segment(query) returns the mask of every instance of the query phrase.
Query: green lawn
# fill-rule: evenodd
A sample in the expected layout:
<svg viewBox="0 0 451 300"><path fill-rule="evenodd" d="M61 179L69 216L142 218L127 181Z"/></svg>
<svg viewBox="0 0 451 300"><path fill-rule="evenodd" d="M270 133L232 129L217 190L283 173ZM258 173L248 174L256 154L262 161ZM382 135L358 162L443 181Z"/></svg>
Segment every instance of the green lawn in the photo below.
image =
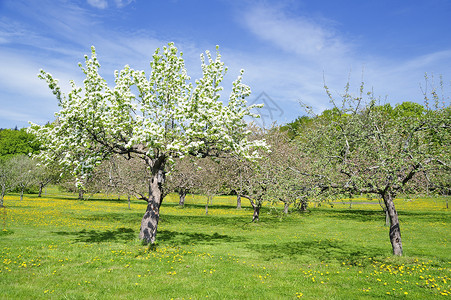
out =
<svg viewBox="0 0 451 300"><path fill-rule="evenodd" d="M351 210L348 204L323 205L303 214L293 213L282 218L279 208L264 207L259 223L250 223L252 211L248 205L239 210L235 209L233 197L216 197L209 209L209 215L205 215L205 198L188 195L185 208L178 208L176 196L168 196L163 203L155 250L150 250L137 239L141 218L145 210L145 202L133 201L129 211L126 201L109 200L95 196L86 201L75 200L75 196L50 191L42 200L30 194L21 201L14 195L5 197L6 208L0 208L0 299L202 299L352 299L385 298L427 299L451 296L450 212L445 207L445 199L397 199L396 203L400 217L404 256L400 258L392 256L384 215L377 201L359 204L354 198Z"/></svg>

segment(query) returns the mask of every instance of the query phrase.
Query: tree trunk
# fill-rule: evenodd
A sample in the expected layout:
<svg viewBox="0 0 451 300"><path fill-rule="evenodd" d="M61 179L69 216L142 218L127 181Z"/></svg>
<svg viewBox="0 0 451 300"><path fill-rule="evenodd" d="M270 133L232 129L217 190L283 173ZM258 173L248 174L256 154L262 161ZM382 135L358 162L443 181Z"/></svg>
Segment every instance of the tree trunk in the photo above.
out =
<svg viewBox="0 0 451 300"><path fill-rule="evenodd" d="M186 193L185 190L180 190L179 193L179 206L184 206L185 202Z"/></svg>
<svg viewBox="0 0 451 300"><path fill-rule="evenodd" d="M163 198L163 190L162 186L164 181L164 170L163 172L164 165L152 175L149 184L149 194L148 203L145 214L142 219L139 238L143 241L144 244L154 244L156 238L157 228L159 220L159 211Z"/></svg>
<svg viewBox="0 0 451 300"><path fill-rule="evenodd" d="M237 195L237 209L241 209L241 196L239 195Z"/></svg>
<svg viewBox="0 0 451 300"><path fill-rule="evenodd" d="M394 196L391 192L387 192L382 195L385 203L390 221L390 227L389 236L391 244L392 244L393 254L398 256L402 256L403 252L402 251L402 245L400 229L399 223L398 216L393 200L394 200Z"/></svg>
<svg viewBox="0 0 451 300"><path fill-rule="evenodd" d="M301 206L300 208L302 212L306 212L307 210L308 205L308 201L306 199L302 199L304 200L301 200Z"/></svg>
<svg viewBox="0 0 451 300"><path fill-rule="evenodd" d="M80 188L78 190L78 198L79 200L83 200L84 199L84 195L83 190L84 189Z"/></svg>
<svg viewBox="0 0 451 300"><path fill-rule="evenodd" d="M259 221L259 217L260 207L259 205L255 205L254 207L253 205L254 212L253 210L253 215L252 222L257 221Z"/></svg>
<svg viewBox="0 0 451 300"><path fill-rule="evenodd" d="M256 201L258 203L256 203L251 199L249 198L250 203L253 208L253 215L252 222L257 221L259 221L259 217L260 209L261 205Z"/></svg>
<svg viewBox="0 0 451 300"><path fill-rule="evenodd" d="M242 196L246 198L250 201L250 203L253 208L253 215L252 222L257 221L259 221L259 215L260 211L261 203L260 201L254 201L254 199L248 196Z"/></svg>
<svg viewBox="0 0 451 300"><path fill-rule="evenodd" d="M284 214L288 214L289 204L288 202L284 202Z"/></svg>
<svg viewBox="0 0 451 300"><path fill-rule="evenodd" d="M385 211L385 217L386 215L385 222L385 226L390 226L390 217L387 209L383 210Z"/></svg>
<svg viewBox="0 0 451 300"><path fill-rule="evenodd" d="M131 198L129 194L128 196L128 209L130 210L131 209L131 205L130 200Z"/></svg>
<svg viewBox="0 0 451 300"><path fill-rule="evenodd" d="M23 199L24 189L21 189L20 194L20 201L24 200Z"/></svg>
<svg viewBox="0 0 451 300"><path fill-rule="evenodd" d="M207 196L207 199L205 209L205 214L208 215L208 209L209 203L211 203L212 196Z"/></svg>
<svg viewBox="0 0 451 300"><path fill-rule="evenodd" d="M38 197L41 197L42 195L43 185L41 182L39 185L39 190Z"/></svg>

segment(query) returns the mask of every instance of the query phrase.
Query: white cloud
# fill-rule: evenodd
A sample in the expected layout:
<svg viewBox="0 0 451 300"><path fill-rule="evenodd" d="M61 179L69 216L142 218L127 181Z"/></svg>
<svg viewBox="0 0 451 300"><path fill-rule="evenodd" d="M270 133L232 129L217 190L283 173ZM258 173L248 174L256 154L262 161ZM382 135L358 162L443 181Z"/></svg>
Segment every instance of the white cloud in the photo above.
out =
<svg viewBox="0 0 451 300"><path fill-rule="evenodd" d="M251 54L246 54L236 61L246 65L247 75L255 92L264 91L270 96L283 102L282 106L289 107L295 102L301 100L314 107L318 113L331 106L323 88L323 73L328 86L337 98L343 91L350 75L351 92L358 93L362 76L368 90L374 89L375 95L383 97L388 96L387 100L393 104L405 101L423 101L419 85L424 82L423 76L425 72L450 76L451 60L451 50L446 49L416 57L391 58L390 53L378 53L376 49L367 49L366 53L356 49L365 49L364 45L355 44L352 36L345 37L331 25L333 20L316 19L297 16L293 17L289 12L289 7L268 6L257 4L241 10L240 15L247 30L266 43L266 53L257 51ZM297 115L303 113L298 106Z"/></svg>
<svg viewBox="0 0 451 300"><path fill-rule="evenodd" d="M100 9L104 9L108 7L108 2L105 0L87 0L87 3L92 6Z"/></svg>
<svg viewBox="0 0 451 300"><path fill-rule="evenodd" d="M118 8L120 8L124 7L128 5L135 0L115 0L115 3Z"/></svg>
<svg viewBox="0 0 451 300"><path fill-rule="evenodd" d="M101 9L105 9L109 7L108 1L106 0L87 0L87 3L92 6ZM114 0L113 2L117 8L122 8L128 5L134 1L135 0Z"/></svg>
<svg viewBox="0 0 451 300"><path fill-rule="evenodd" d="M326 26L317 21L316 22L308 18L299 16L293 17L288 16L285 11L276 7L269 7L262 5L255 5L247 8L244 17L245 23L249 30L261 39L268 41L282 49L300 56L312 57L337 56L343 55L350 49L330 26Z"/></svg>
<svg viewBox="0 0 451 300"><path fill-rule="evenodd" d="M262 42L249 41L258 44L253 51L240 52L230 44L221 46L220 51L229 71L224 81L225 89L222 95L227 98L231 84L241 68L245 68L244 82L250 85L253 91L250 102L262 92L266 92L286 113L279 121L291 121L303 112L296 101L301 100L316 108L317 113L331 106L323 88L323 72L327 84L335 94L342 92L351 70L352 91L358 92L362 71L365 67L364 76L368 88L374 87L376 95L388 95L393 102L422 100L419 84L423 81L424 72L432 72L437 75L445 73L445 79L451 68L451 50L438 51L420 57L395 59L375 53L356 53L355 45L349 42L352 38L345 38L332 26L333 22L290 15L289 8L268 7L260 5L241 10L239 19L244 21L244 26ZM112 31L103 24L94 10L84 9L71 2L64 1L53 7L52 1L44 0L31 9L26 9L26 0L8 2L27 17L41 24L38 30L19 20L0 19L0 56L0 107L2 119L8 116L15 119L26 118L38 122L42 119L51 119L56 108L56 100L44 82L39 80L36 75L39 69L43 68L59 79L63 90L67 92L69 78L81 83L83 79L81 71L77 68L77 62L84 62L83 55L90 53L90 46L94 43L102 67L101 74L112 84L112 74L115 69L121 69L128 63L132 68L150 71L149 63L156 48L166 45L168 41L149 29L122 31ZM209 48L214 54L214 43L193 41L189 38L175 37L176 46L183 52L189 75L196 79L201 74L199 54ZM109 0L110 7L118 7L130 4L129 0ZM26 45L21 49L14 48L14 44ZM33 106L36 101L40 101L39 109ZM8 100L8 108L3 104ZM15 98L8 98L14 94Z"/></svg>

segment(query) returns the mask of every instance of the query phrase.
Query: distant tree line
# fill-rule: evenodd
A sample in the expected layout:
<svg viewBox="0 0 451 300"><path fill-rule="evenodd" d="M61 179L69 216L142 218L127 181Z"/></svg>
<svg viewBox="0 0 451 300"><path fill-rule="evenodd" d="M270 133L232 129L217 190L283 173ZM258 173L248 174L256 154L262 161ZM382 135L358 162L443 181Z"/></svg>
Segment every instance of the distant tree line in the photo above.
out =
<svg viewBox="0 0 451 300"><path fill-rule="evenodd" d="M44 188L51 182L59 182L60 176L58 165L45 165L40 163L33 155L38 154L41 148L41 144L34 135L29 133L24 129L15 129L0 129L0 207L4 207L4 196L9 192L15 191L19 193L22 201L24 192L30 192L34 190L38 191L38 196L41 197Z"/></svg>

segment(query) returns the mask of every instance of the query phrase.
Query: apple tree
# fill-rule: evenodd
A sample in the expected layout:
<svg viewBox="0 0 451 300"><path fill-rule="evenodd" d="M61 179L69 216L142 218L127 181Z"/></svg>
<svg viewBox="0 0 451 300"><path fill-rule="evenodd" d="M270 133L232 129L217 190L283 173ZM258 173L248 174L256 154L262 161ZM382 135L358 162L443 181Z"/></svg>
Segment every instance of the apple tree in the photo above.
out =
<svg viewBox="0 0 451 300"><path fill-rule="evenodd" d="M350 94L348 84L340 100L335 100L326 88L334 108L319 116L313 117L314 125L304 132L304 137L300 141L302 155L309 159L313 167L307 175L316 179L318 190L328 196L340 194L348 196L359 195L378 196L384 204L390 224L389 237L394 255L402 255L403 251L402 247L400 223L394 200L397 195L419 187L414 180L425 173L449 172L450 160L449 150L450 144L451 123L449 106L446 102L435 101L431 103L426 99L425 107L417 104L407 103L399 105L393 109L388 105L379 105L371 92L365 95L363 82L360 89L360 95L354 96Z"/></svg>
<svg viewBox="0 0 451 300"><path fill-rule="evenodd" d="M120 71L115 71L115 85L111 88L99 73L100 65L93 46L91 57L85 56L85 66L79 65L86 77L83 88L71 81L71 90L67 95L62 93L57 80L50 74L41 70L39 77L47 82L57 99L60 109L56 114L55 126L41 126L32 124L30 131L35 134L45 147L39 155L41 159L48 161L58 159L61 164L70 168L82 182L100 162L114 154L118 154L127 157L140 157L151 173L147 182L148 194L144 198L148 204L141 223L140 238L145 243L154 243L160 214L159 211L164 195L163 185L166 171L175 158L189 155L203 157L218 155L222 152L228 152L238 156L251 159L256 156L255 148L264 147L264 141L249 141L244 118L248 116L255 117L250 111L254 106L247 106L245 98L250 95L250 88L242 82L243 71L233 83L227 105L220 101L221 83L227 70L218 53L214 59L208 50L201 57L202 77L193 83L187 73L182 54L172 42L161 50L157 49L152 57L150 75L126 66Z"/></svg>

